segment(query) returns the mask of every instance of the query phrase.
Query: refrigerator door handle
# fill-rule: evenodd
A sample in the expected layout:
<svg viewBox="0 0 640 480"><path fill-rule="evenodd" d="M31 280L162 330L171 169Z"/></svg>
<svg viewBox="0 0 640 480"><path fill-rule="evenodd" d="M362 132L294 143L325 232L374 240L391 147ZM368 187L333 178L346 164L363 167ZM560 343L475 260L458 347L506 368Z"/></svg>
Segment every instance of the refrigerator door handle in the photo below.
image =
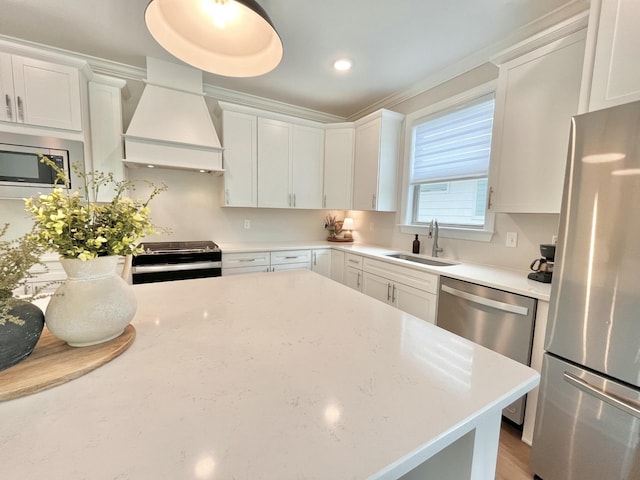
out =
<svg viewBox="0 0 640 480"><path fill-rule="evenodd" d="M626 413L634 416L640 419L640 408L634 405L631 400L622 399L596 387L590 384L586 381L575 375L565 371L563 374L564 380L579 389L621 410Z"/></svg>
<svg viewBox="0 0 640 480"><path fill-rule="evenodd" d="M527 316L528 314L528 308L494 300L482 297L453 288L446 285L441 285L441 290L453 295L475 303L490 307L499 310L520 315Z"/></svg>

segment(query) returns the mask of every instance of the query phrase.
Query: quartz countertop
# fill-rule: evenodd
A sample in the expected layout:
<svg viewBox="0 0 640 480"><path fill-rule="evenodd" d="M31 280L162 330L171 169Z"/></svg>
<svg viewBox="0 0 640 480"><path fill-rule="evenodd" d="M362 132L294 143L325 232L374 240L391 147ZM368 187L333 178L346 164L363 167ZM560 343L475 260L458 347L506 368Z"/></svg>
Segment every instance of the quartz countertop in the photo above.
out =
<svg viewBox="0 0 640 480"><path fill-rule="evenodd" d="M540 377L534 370L310 271L301 270L138 285L134 285L139 307L133 322L138 334L132 347L120 357L85 376L38 394L0 403L0 461L3 479L31 478L112 480L187 479L335 479L396 478L474 428L484 428L481 419L492 413L491 437L497 451L500 410L537 385Z"/></svg>
<svg viewBox="0 0 640 480"><path fill-rule="evenodd" d="M345 251L368 257L386 261L411 268L427 271L445 276L523 295L545 301L549 301L551 288L550 284L546 284L528 279L527 276L530 271L500 268L444 258L440 260L450 261L455 264L443 267L425 265L398 259L389 258L387 255L391 253L403 253L413 255L409 252L385 247L353 243L339 243L324 241L300 241L293 242L251 243L221 244L222 251L228 253L308 249L331 248ZM417 255L426 258L432 258L426 255Z"/></svg>

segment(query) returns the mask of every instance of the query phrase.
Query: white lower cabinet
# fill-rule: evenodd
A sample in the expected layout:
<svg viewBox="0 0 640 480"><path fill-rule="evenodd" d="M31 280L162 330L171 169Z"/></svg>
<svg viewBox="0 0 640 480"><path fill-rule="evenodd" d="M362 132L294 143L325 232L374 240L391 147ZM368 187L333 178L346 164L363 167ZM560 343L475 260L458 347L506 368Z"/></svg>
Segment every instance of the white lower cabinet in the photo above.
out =
<svg viewBox="0 0 640 480"><path fill-rule="evenodd" d="M311 269L311 250L289 250L285 251L261 251L255 252L223 253L222 258L222 276L250 273L267 272L286 270L307 269Z"/></svg>
<svg viewBox="0 0 640 480"><path fill-rule="evenodd" d="M345 261L345 254L343 251L331 249L330 252L331 265L330 266L330 277L331 279L340 283L344 283L344 273L345 269L344 265Z"/></svg>
<svg viewBox="0 0 640 480"><path fill-rule="evenodd" d="M222 276L251 273L264 272L268 272L270 269L270 252L266 251L267 252L261 252L222 253Z"/></svg>
<svg viewBox="0 0 640 480"><path fill-rule="evenodd" d="M348 286L358 291L362 291L363 273L362 269L363 261L363 257L349 253L346 253L344 263L344 270L343 283Z"/></svg>
<svg viewBox="0 0 640 480"><path fill-rule="evenodd" d="M362 292L372 297L394 306L399 309L431 323L435 323L436 315L438 276L431 273L390 264L386 262L365 258L363 264L363 275Z"/></svg>
<svg viewBox="0 0 640 480"><path fill-rule="evenodd" d="M331 268L332 264L331 257L331 249L316 249L311 251L311 270L322 275L326 277L331 277Z"/></svg>

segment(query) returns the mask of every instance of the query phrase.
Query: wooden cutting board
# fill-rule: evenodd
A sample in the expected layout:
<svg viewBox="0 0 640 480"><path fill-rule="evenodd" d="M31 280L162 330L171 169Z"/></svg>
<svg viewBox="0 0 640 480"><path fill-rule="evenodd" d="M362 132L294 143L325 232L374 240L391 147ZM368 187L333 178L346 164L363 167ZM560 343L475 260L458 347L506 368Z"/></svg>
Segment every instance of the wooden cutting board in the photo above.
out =
<svg viewBox="0 0 640 480"><path fill-rule="evenodd" d="M54 337L45 326L42 334L31 355L19 363L5 370L0 372L0 402L21 397L45 390L82 376L115 358L128 349L135 339L136 331L132 325L128 325L119 337L101 344L84 347L69 347L66 342Z"/></svg>

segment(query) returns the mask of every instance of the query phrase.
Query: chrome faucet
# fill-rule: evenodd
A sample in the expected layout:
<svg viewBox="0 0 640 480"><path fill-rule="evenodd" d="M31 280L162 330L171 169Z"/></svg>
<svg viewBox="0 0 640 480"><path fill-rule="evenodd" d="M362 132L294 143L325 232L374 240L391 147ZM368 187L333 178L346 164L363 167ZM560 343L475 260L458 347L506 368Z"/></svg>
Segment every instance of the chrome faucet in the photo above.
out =
<svg viewBox="0 0 640 480"><path fill-rule="evenodd" d="M439 247L438 244L439 228L438 223L436 219L433 219L429 231L431 236L432 229L433 231L432 257L437 257L439 252L443 252L443 248Z"/></svg>

